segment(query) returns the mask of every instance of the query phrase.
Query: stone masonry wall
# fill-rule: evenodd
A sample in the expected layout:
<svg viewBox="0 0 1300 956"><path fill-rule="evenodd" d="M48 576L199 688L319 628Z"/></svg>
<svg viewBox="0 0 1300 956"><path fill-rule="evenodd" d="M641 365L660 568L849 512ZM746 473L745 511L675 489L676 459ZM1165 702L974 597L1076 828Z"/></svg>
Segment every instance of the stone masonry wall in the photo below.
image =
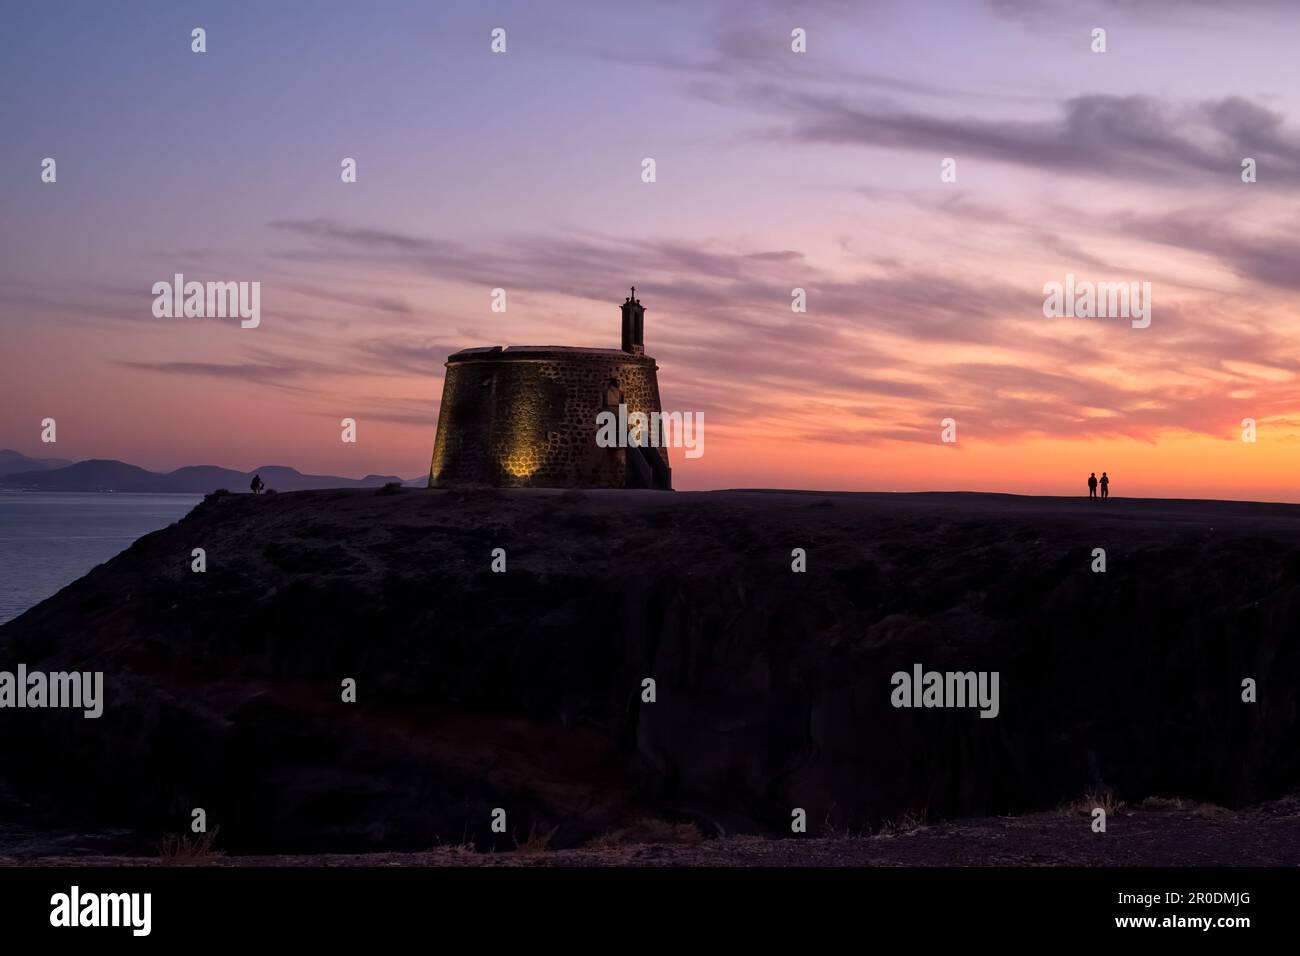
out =
<svg viewBox="0 0 1300 956"><path fill-rule="evenodd" d="M614 378L630 413L661 411L654 359L610 350L511 349L454 355L448 361L430 477L430 487L482 484L505 487L624 487L626 460L622 449L596 447L596 415L605 408L607 383Z"/></svg>

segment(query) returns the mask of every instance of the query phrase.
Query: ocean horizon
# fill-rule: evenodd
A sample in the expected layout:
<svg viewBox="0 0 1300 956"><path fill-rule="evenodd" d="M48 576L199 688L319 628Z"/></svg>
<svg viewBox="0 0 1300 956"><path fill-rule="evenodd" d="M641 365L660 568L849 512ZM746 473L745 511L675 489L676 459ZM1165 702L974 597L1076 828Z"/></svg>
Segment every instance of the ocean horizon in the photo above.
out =
<svg viewBox="0 0 1300 956"><path fill-rule="evenodd" d="M164 494L0 491L0 625L12 620L130 546L141 537L176 522L202 500L202 496L190 494Z"/></svg>

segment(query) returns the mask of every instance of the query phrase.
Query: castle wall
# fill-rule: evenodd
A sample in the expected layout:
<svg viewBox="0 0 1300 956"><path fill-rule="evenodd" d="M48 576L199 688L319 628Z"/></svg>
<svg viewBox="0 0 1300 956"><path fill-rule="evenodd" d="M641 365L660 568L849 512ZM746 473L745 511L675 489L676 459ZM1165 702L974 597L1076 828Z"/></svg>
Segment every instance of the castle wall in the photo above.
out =
<svg viewBox="0 0 1300 956"><path fill-rule="evenodd" d="M661 411L654 358L610 350L512 347L507 349L475 350L453 354L448 360L430 476L430 487L482 484L505 487L624 487L626 459L622 448L598 448L596 415L607 406L607 382L616 379L629 413ZM659 451L667 460L667 448Z"/></svg>

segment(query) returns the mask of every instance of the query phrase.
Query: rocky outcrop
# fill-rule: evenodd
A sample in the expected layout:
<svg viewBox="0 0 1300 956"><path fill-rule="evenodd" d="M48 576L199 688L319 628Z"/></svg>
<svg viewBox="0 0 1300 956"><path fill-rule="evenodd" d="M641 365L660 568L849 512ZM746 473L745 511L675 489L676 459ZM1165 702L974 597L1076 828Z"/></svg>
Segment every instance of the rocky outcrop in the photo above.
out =
<svg viewBox="0 0 1300 956"><path fill-rule="evenodd" d="M107 702L99 720L57 710L0 710L0 783L63 822L127 827L143 840L188 829L191 809L203 806L229 851L287 852L425 848L440 842L506 846L541 838L566 847L650 813L694 820L706 830L789 832L792 808L805 809L810 829L876 826L907 813L947 818L1044 809L1093 789L1130 801L1172 795L1236 806L1280 795L1299 783L1300 508L1211 502L1073 501L986 496L494 491L408 491L387 495L353 491L210 497L182 521L147 538L0 630L0 668L104 670ZM998 673L998 716L983 719L976 708L895 708L891 676L922 669ZM495 807L507 810L507 834L489 829ZM207 572L191 571L192 548L205 549ZM357 702L342 701L343 680L356 680ZM794 548L806 551L806 572L792 572ZM1106 572L1093 572L1094 548L1105 548ZM1242 701L1245 678L1257 682L1257 701ZM505 573L493 572L493 549L505 549ZM655 702L643 702L645 678L654 679Z"/></svg>

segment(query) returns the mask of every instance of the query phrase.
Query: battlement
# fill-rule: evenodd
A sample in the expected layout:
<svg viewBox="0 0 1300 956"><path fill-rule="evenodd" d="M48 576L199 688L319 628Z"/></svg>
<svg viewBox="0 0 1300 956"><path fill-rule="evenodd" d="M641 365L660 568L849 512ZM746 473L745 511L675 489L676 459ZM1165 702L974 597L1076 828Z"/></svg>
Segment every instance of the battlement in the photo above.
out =
<svg viewBox="0 0 1300 956"><path fill-rule="evenodd" d="M480 347L463 349L451 354L448 359L448 363L475 359L482 357L502 359L538 360L551 358L579 360L584 357L599 359L614 359L654 364L654 359L641 353L635 354L615 349L547 345L543 346L532 345Z"/></svg>

